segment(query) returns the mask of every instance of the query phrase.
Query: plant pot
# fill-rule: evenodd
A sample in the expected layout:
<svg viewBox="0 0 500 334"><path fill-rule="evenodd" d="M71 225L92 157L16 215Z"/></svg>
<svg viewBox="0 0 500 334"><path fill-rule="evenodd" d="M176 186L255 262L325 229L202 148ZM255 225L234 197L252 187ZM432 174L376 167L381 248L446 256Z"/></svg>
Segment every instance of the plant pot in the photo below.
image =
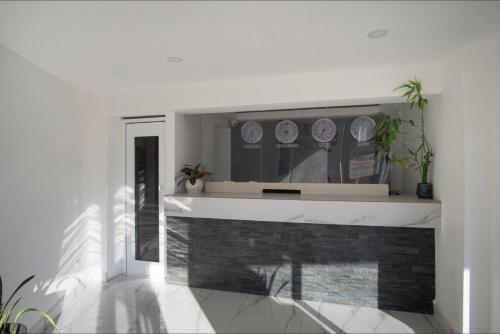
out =
<svg viewBox="0 0 500 334"><path fill-rule="evenodd" d="M23 324L22 323L18 324L8 323L7 325L6 323L5 333L8 334L15 334L13 333L20 334L27 334L27 327ZM20 326L17 328L17 332L16 330L16 326Z"/></svg>
<svg viewBox="0 0 500 334"><path fill-rule="evenodd" d="M416 194L418 198L428 199L432 199L433 197L433 184L431 183L418 183L417 186Z"/></svg>
<svg viewBox="0 0 500 334"><path fill-rule="evenodd" d="M203 190L204 183L202 179L197 179L194 185L188 180L186 180L185 185L187 193L201 193Z"/></svg>

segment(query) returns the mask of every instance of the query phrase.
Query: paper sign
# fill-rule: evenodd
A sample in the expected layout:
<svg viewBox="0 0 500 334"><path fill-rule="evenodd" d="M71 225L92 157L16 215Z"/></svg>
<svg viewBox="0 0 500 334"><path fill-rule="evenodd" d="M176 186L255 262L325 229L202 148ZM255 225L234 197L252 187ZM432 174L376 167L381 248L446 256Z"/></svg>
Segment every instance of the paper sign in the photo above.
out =
<svg viewBox="0 0 500 334"><path fill-rule="evenodd" d="M364 155L360 155L355 158L350 160L349 167L349 175L350 179L355 179L374 175L378 173L378 162L376 164L375 153Z"/></svg>

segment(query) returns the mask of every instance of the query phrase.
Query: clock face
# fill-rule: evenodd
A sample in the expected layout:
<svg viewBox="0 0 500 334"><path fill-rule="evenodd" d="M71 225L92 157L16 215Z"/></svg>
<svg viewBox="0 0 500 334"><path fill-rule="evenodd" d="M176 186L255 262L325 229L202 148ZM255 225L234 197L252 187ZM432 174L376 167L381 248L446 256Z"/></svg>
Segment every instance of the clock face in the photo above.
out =
<svg viewBox="0 0 500 334"><path fill-rule="evenodd" d="M294 122L290 120L286 120L279 122L275 129L275 136L278 141L285 144L289 144L296 140L298 136L299 132L298 128L295 122Z"/></svg>
<svg viewBox="0 0 500 334"><path fill-rule="evenodd" d="M253 144L254 144L260 141L263 135L263 129L260 123L255 121L246 121L241 128L241 135L243 139L246 143Z"/></svg>
<svg viewBox="0 0 500 334"><path fill-rule="evenodd" d="M361 142L370 140L374 137L375 133L375 127L376 123L371 117L365 116L360 116L353 121L351 125L351 133L354 138Z"/></svg>
<svg viewBox="0 0 500 334"><path fill-rule="evenodd" d="M322 143L329 142L335 137L336 133L336 125L332 120L325 118L319 119L314 122L312 126L312 135L315 140Z"/></svg>

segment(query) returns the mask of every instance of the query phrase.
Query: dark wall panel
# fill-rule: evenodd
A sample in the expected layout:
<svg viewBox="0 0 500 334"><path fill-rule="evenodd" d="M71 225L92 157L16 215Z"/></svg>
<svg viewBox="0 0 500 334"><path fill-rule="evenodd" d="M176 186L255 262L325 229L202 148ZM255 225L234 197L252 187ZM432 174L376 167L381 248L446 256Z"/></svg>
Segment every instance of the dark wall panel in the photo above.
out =
<svg viewBox="0 0 500 334"><path fill-rule="evenodd" d="M351 124L355 117L329 117L335 122L337 129L337 134L330 143L319 143L312 138L311 129L316 118L307 118L293 119L299 130L299 136L291 145L280 144L275 137L275 129L280 120L264 120L259 122L263 128L263 136L260 142L256 144L246 144L241 137L241 128L244 122L240 123L231 129L231 180L241 182L255 181L262 182L331 183L379 183L378 159L376 159L377 145L375 139L365 142L357 142L350 133ZM371 176L353 177L350 173L350 161L369 156L375 167Z"/></svg>
<svg viewBox="0 0 500 334"><path fill-rule="evenodd" d="M429 229L308 224L167 217L167 282L203 288L288 297L310 300L322 300L336 303L424 313L432 313L435 288L434 229Z"/></svg>

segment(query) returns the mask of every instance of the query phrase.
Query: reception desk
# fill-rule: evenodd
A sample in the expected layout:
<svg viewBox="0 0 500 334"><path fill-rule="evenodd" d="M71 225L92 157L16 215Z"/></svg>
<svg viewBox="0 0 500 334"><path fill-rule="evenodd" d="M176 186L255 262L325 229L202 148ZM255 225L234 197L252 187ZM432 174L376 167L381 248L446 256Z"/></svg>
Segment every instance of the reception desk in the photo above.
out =
<svg viewBox="0 0 500 334"><path fill-rule="evenodd" d="M432 313L435 294L435 230L440 224L441 206L438 201L424 200L403 196L377 196L373 197L351 196L260 194L205 194L196 195L180 194L165 196L164 201L167 226L167 280L172 283L204 288L288 297L424 313Z"/></svg>

